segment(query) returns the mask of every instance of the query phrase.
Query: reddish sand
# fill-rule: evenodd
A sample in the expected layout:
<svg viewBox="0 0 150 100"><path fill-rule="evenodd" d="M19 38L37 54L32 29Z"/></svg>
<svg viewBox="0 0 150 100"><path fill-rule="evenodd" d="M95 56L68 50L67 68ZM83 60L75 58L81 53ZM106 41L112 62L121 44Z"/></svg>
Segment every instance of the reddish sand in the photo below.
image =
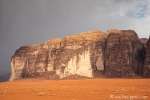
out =
<svg viewBox="0 0 150 100"><path fill-rule="evenodd" d="M11 82L6 82L0 83L0 100L150 100L150 79L93 79L73 80L45 80L29 79L25 79L23 80L19 80Z"/></svg>

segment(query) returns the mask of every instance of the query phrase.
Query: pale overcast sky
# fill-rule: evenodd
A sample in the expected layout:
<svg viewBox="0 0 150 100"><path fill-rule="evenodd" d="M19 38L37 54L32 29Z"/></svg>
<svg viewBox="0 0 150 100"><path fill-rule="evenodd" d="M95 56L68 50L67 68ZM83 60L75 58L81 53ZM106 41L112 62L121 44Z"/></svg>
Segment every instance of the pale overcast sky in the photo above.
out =
<svg viewBox="0 0 150 100"><path fill-rule="evenodd" d="M82 32L93 30L100 30L106 32L109 28L124 29L131 29L135 30L140 38L148 38L150 33L150 0L0 0L0 71L5 70L10 71L10 60L16 49L17 49L21 46L25 45L41 43L49 39L59 37L63 37L69 35L73 35Z"/></svg>

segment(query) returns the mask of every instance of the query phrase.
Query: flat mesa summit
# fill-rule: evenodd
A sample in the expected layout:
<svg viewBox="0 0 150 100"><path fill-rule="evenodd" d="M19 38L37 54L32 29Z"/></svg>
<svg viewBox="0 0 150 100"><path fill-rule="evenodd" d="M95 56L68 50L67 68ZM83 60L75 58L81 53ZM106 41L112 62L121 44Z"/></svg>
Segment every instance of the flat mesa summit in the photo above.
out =
<svg viewBox="0 0 150 100"><path fill-rule="evenodd" d="M67 36L63 38L59 38L53 39L47 41L42 44L40 44L25 46L20 47L11 58L11 66L12 72L11 76L9 80L12 81L17 79L26 78L37 78L42 77L50 79L81 78L79 77L99 78L104 77L113 78L134 77L138 76L143 77L150 77L150 39L139 39L136 32L132 30L122 30L110 29L105 33L97 30L93 31L86 32L71 36Z"/></svg>

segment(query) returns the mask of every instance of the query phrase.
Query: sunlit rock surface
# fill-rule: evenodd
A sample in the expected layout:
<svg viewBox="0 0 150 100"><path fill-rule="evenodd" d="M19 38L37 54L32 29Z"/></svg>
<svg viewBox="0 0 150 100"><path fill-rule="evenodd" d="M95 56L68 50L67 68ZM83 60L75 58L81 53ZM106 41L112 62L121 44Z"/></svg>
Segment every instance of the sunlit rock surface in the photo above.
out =
<svg viewBox="0 0 150 100"><path fill-rule="evenodd" d="M146 47L139 39L135 31L131 30L122 30L110 29L105 33L97 30L93 31L86 32L71 36L67 36L63 38L58 38L49 40L42 44L33 45L25 46L20 47L11 58L11 63L12 73L10 79L10 81L22 78L35 78L44 77L48 79L60 79L72 76L76 76L72 78L87 77L91 78L106 77L131 77L147 75L148 74L143 74L143 68L145 60Z"/></svg>

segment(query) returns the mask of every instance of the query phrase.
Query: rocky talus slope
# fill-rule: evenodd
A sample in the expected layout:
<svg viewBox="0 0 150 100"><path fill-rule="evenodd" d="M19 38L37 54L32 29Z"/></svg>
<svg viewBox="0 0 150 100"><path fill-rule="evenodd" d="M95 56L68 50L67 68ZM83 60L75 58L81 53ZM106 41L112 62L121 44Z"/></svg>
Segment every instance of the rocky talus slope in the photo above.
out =
<svg viewBox="0 0 150 100"><path fill-rule="evenodd" d="M119 78L126 77L136 77L134 76L150 77L150 40L146 39L139 39L135 31L131 30L122 30L110 29L105 33L97 30L93 31L86 32L71 36L67 36L63 38L58 38L49 40L42 44L40 44L25 46L20 47L11 58L11 63L12 73L10 79L10 81L22 78L33 78L44 77L50 79L59 79L71 77L75 78L84 77L94 78L105 77L121 77Z"/></svg>

